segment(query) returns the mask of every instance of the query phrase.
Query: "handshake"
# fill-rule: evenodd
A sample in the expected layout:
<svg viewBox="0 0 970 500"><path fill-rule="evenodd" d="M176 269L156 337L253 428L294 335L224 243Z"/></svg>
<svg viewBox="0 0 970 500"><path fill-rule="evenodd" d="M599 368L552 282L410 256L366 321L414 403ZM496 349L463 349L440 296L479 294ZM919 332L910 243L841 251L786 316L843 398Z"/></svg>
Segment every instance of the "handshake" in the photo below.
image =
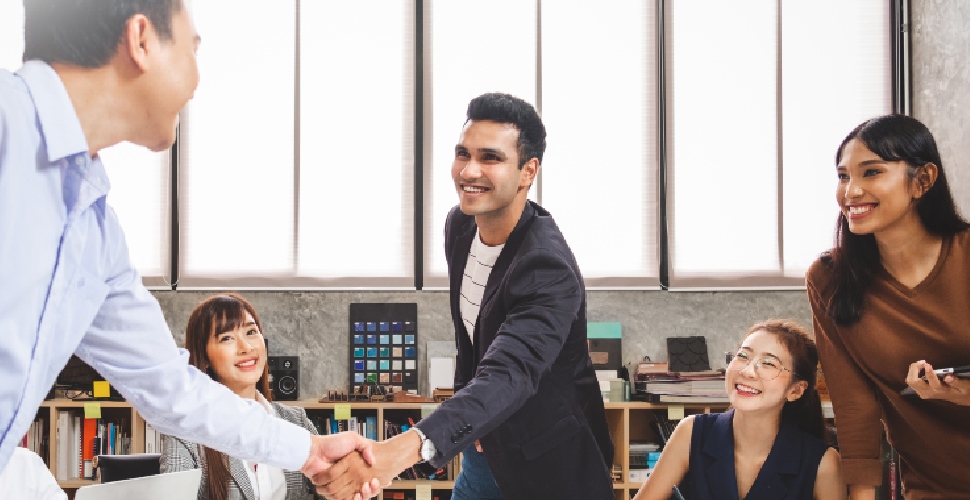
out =
<svg viewBox="0 0 970 500"><path fill-rule="evenodd" d="M316 486L317 493L330 500L361 500L375 497L401 472L420 460L421 437L413 429L381 442L369 441L353 431L324 436L312 435L312 445L309 458L301 470Z"/></svg>

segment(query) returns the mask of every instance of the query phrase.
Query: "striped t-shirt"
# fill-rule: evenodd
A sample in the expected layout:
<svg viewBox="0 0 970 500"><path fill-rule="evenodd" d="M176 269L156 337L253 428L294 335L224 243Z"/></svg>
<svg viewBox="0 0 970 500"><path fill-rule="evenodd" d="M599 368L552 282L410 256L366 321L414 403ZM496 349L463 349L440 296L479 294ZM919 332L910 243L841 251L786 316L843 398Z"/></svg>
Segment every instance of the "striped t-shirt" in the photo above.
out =
<svg viewBox="0 0 970 500"><path fill-rule="evenodd" d="M464 271L461 287L460 313L468 334L474 345L474 328L477 321L486 283L496 261L505 245L489 246L481 242L479 232L476 230Z"/></svg>

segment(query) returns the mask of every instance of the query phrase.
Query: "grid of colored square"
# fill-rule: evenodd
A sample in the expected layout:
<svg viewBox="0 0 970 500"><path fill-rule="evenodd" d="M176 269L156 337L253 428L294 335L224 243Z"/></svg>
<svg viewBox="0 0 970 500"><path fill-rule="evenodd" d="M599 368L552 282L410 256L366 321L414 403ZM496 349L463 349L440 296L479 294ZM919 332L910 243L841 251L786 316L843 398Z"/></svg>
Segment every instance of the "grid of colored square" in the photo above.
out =
<svg viewBox="0 0 970 500"><path fill-rule="evenodd" d="M403 390L417 390L417 305L413 303L397 303L375 304L353 303L350 305L351 365L350 379L354 386L365 384L394 385Z"/></svg>

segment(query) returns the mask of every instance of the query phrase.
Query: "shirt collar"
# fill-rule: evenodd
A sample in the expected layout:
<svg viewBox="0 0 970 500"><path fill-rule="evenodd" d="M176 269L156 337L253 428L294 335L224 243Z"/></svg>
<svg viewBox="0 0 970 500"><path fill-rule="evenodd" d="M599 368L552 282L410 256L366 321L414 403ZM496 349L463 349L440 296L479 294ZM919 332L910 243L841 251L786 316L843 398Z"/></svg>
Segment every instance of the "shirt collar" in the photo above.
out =
<svg viewBox="0 0 970 500"><path fill-rule="evenodd" d="M88 145L72 102L62 81L55 71L46 63L39 61L27 61L18 73L24 81L34 102L42 134L46 143L48 159L51 163L79 153L87 153Z"/></svg>

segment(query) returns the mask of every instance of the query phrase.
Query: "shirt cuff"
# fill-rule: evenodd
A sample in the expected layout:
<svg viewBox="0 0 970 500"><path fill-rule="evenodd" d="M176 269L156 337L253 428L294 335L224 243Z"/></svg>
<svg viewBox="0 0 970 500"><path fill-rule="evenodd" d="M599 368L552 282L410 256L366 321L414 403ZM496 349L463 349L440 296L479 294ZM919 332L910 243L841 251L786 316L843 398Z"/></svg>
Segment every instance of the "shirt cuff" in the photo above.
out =
<svg viewBox="0 0 970 500"><path fill-rule="evenodd" d="M883 473L882 462L878 459L847 459L843 458L841 462L844 477L846 484L852 484L872 486L878 486L883 484Z"/></svg>
<svg viewBox="0 0 970 500"><path fill-rule="evenodd" d="M311 433L303 427L280 420L280 432L277 446L272 452L271 458L264 462L290 471L299 471L306 463L309 457L312 443Z"/></svg>

